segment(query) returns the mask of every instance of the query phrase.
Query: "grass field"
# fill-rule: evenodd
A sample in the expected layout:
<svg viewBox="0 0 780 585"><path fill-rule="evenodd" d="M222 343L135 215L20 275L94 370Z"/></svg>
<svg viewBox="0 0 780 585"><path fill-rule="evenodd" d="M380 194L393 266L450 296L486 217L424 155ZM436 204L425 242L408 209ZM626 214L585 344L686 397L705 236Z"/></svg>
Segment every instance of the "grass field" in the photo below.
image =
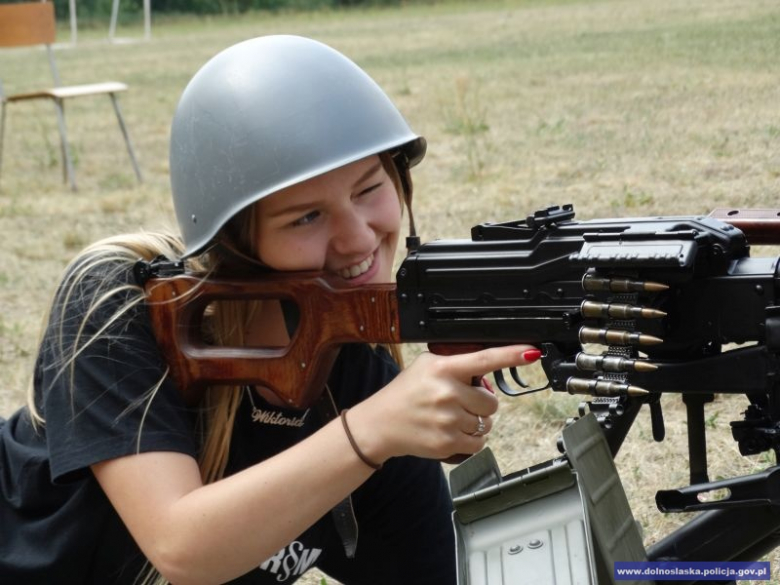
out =
<svg viewBox="0 0 780 585"><path fill-rule="evenodd" d="M103 28L81 31L76 46L60 45L56 55L66 84L114 78L132 85L121 101L140 160L145 183L137 186L108 100L79 100L68 105L68 124L77 159L78 193L71 193L62 182L55 117L49 104L26 104L9 107L0 190L0 415L7 415L21 404L33 361L41 314L66 261L89 241L117 232L171 226L167 155L169 125L178 97L191 75L214 53L240 40L271 33L293 33L317 38L347 53L387 90L415 129L429 140L429 155L415 173L417 227L424 240L467 236L470 226L478 222L517 219L547 205L573 203L579 218L658 214L702 214L716 207L778 207L780 198L780 5L776 0L559 0L416 4L410 1L402 9L300 14L154 20L151 42L142 42L141 26L118 31L135 41L107 44ZM661 446L652 442L645 412L617 461L634 511L649 545L680 521L655 511L655 490L686 485L685 419L678 398L664 398L668 439ZM556 456L555 441L566 418L576 414L577 399L546 395L512 401L505 398L490 443L506 473ZM720 399L708 408L711 478L729 477L766 467L769 458L741 458L727 428L744 406L741 401ZM45 56L35 49L0 52L0 68L6 93L46 79ZM774 248L755 249L757 255L776 255ZM772 556L773 569L780 567L780 556Z"/></svg>

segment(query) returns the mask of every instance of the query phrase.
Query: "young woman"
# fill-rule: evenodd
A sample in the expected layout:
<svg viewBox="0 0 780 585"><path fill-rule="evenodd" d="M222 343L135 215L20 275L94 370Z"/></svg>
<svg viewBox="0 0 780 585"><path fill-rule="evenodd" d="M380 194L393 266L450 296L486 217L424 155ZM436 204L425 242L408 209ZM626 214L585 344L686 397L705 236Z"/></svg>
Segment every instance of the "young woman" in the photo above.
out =
<svg viewBox="0 0 780 585"><path fill-rule="evenodd" d="M183 238L162 234L123 235L91 245L70 264L56 295L42 341L28 405L0 426L0 583L227 583L291 583L313 565L345 584L453 584L456 579L450 501L439 461L453 455L475 453L483 447L498 400L487 388L471 386L473 377L536 360L540 352L528 346L501 347L454 358L423 354L401 373L387 349L360 344L344 346L326 384L340 415L329 421L315 412L292 410L264 387L210 388L195 408L185 402L156 347L142 289L132 270L138 258L184 258L192 269L214 275L226 270L267 271L323 270L354 286L389 281L402 223L402 204L412 202L409 168L423 158L425 146L374 82L346 57L321 43L297 37L275 36L245 41L216 56L190 81L177 109L171 133L171 169L174 203ZM275 346L289 342L289 316L277 301L219 303L209 317L209 331L217 343Z"/></svg>

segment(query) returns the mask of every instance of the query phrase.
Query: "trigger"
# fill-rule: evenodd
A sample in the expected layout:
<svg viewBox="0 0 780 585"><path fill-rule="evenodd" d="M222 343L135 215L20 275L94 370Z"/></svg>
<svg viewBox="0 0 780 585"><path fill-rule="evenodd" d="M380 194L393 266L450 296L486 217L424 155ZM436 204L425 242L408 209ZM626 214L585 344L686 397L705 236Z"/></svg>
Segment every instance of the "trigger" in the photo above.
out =
<svg viewBox="0 0 780 585"><path fill-rule="evenodd" d="M493 375L496 383L501 392L508 396L514 397L519 396L523 392L519 392L513 389L508 385L506 381L502 370L498 370L493 373Z"/></svg>
<svg viewBox="0 0 780 585"><path fill-rule="evenodd" d="M516 383L523 388L528 388L529 386L521 377L516 367L511 367L510 372L511 376Z"/></svg>

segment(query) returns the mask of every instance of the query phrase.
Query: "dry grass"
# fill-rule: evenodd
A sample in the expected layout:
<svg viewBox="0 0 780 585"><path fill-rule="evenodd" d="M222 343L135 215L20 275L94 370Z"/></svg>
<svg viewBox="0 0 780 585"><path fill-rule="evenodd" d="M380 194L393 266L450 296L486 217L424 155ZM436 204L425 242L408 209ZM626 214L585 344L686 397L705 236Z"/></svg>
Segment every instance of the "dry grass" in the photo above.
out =
<svg viewBox="0 0 780 585"><path fill-rule="evenodd" d="M80 192L71 194L61 183L54 116L45 103L10 108L0 191L0 366L3 372L0 414L7 414L20 405L34 355L40 316L63 264L87 241L122 230L151 229L171 223L167 170L167 133L175 103L188 78L215 52L242 39L281 31L315 37L341 49L369 71L395 100L415 128L429 139L429 156L416 173L416 217L422 238L465 237L474 222L516 219L542 206L573 202L581 218L627 215L704 213L717 206L777 206L780 189L780 92L777 59L780 49L780 9L775 0L540 1L408 7L400 10L277 16L262 15L155 23L152 42L109 45L93 31L81 34L79 45L57 51L65 82L116 77L133 86L122 102L146 180L137 187L107 100L69 106L69 128L77 151ZM653 542L680 519L662 517L653 506L654 491L686 484L684 416L677 397L664 398L668 439L660 446L651 441L645 412L617 461L635 513L644 528L647 543ZM504 401L491 444L506 472L551 458L563 420L576 412L576 402L557 395ZM706 410L712 426L710 449L711 477L730 477L766 465L768 461L742 459L728 435L728 421L737 418L742 401L720 398ZM19 89L12 79L40 80L44 72L29 65L43 55L25 50L0 53L0 66L7 92Z"/></svg>

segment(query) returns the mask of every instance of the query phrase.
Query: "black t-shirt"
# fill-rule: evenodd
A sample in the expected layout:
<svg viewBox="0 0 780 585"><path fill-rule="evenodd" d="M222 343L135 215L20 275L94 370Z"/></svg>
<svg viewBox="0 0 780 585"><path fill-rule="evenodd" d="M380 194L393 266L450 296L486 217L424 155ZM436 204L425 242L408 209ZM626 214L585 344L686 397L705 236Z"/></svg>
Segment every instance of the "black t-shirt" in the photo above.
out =
<svg viewBox="0 0 780 585"><path fill-rule="evenodd" d="M0 583L48 584L52 582L113 584L132 583L144 567L145 560L88 468L97 462L139 452L174 451L197 457L200 444L195 412L187 408L173 382L165 378L150 403L148 398L166 370L157 350L145 306L139 302L107 326L111 316L135 294L127 290L104 302L80 330L85 300L128 280L129 274L111 275L103 271L87 278L69 299L58 298L68 308L65 312L56 302L35 368L36 402L47 423L35 430L24 407L0 426ZM233 582L243 584L290 583L314 566L345 584L455 584L454 538L451 521L451 504L441 466L436 462L403 456L389 461L351 495L359 527L356 558L348 559L329 513L269 560L258 559L258 568ZM229 475L276 454L322 427L317 413L275 408L254 393L245 392L236 418L227 471ZM385 350L357 344L344 346L328 381L338 408L350 407L388 383L398 370ZM60 345L67 350L100 332L98 340L81 349L72 369L62 365Z"/></svg>

